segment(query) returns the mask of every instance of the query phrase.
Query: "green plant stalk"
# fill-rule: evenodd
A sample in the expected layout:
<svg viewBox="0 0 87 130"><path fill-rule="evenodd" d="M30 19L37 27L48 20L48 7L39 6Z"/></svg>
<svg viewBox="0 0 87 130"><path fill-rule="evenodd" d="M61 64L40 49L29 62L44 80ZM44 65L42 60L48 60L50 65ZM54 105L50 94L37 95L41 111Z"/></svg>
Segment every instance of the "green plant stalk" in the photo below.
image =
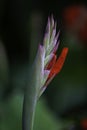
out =
<svg viewBox="0 0 87 130"><path fill-rule="evenodd" d="M34 120L35 111L36 107L37 99L37 93L38 95L37 89L39 85L39 83L35 82L38 80L36 79L38 75L35 74L36 71L34 66L33 69L31 71L30 78L28 80L28 84L25 89L26 89L24 95L23 109L22 122L23 120L22 125L22 130L33 130ZM40 41L41 29L40 23L42 23L43 15L41 14L39 14L35 12L34 14L33 12L32 18L29 19L32 21L29 21L31 30L30 35L31 35L30 39L31 49L29 50L30 54L29 54L30 56L30 60L32 64L33 60L33 59L35 55L38 42ZM38 16L38 23L35 23L35 19L36 17L36 21ZM36 40L39 39L39 41ZM38 24L38 29L37 27ZM34 52L33 50L34 47ZM36 44L33 44L34 43Z"/></svg>
<svg viewBox="0 0 87 130"><path fill-rule="evenodd" d="M28 84L26 86L24 94L23 108L23 112L22 115L23 113L22 118L22 130L33 130L34 118L35 112L37 101L37 85L38 87L37 77L35 71L36 73L35 69L36 70L35 66L32 66L31 71L28 72L30 72L29 75L28 80Z"/></svg>
<svg viewBox="0 0 87 130"><path fill-rule="evenodd" d="M64 63L68 50L69 49L65 47L62 51L60 56L56 62L56 57L56 56L54 52L57 50L59 43L58 41L59 31L57 35L56 34L56 23L54 23L54 20L52 16L51 19L48 19L47 30L46 34L45 32L45 36L44 40L43 45L40 44L37 52L36 57L32 66L31 67L29 72L28 83L25 89L24 99L23 108L23 130L33 130L34 118L36 106L38 97L41 95L46 88L46 87L54 77L55 75L59 73ZM49 64L52 64L51 68L49 68L48 69ZM47 64L48 65L46 68L45 64ZM53 62L49 61L52 60ZM53 59L54 57L55 59Z"/></svg>
<svg viewBox="0 0 87 130"><path fill-rule="evenodd" d="M39 50L36 57L34 62L31 68L30 69L28 78L27 82L28 80L28 84L26 86L24 95L23 110L23 115L22 120L23 118L23 125L22 123L23 127L23 130L33 130L34 118L36 106L38 98L39 91L42 85L41 86L42 80L42 73L41 73L43 65L42 67L42 56L40 50Z"/></svg>
<svg viewBox="0 0 87 130"><path fill-rule="evenodd" d="M27 89L26 89L24 97L23 110L23 118L22 116L23 120L23 125L22 123L23 127L23 130L33 130L34 118L36 105L37 101L37 96L35 92L34 94L35 90L34 92L33 86L31 86Z"/></svg>

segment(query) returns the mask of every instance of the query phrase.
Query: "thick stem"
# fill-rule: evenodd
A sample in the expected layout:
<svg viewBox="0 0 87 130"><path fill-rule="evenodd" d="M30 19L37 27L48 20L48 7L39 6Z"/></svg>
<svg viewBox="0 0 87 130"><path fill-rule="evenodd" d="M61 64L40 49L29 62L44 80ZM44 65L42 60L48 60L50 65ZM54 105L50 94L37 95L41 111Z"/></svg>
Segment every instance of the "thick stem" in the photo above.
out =
<svg viewBox="0 0 87 130"><path fill-rule="evenodd" d="M36 83L40 81L37 80L37 76L39 75L35 74L37 70L37 68L33 67L35 68L31 69L31 73L30 80L28 77L28 81L29 83L26 89L24 96L23 111L22 120L23 118L22 126L22 130L33 130L33 126L34 120L35 110L37 101L37 97L38 91L37 93L38 85L40 84ZM31 44L29 52L30 52L30 58L31 56L30 60L32 64L32 61L36 52L36 48L38 47L36 47L38 43L40 40L41 30L40 32L41 28L40 23L42 23L43 18L42 16L44 15L40 14L39 14L35 12L34 11L32 15L30 16L33 16L29 19L32 21L29 21L31 30L31 35L30 33L31 38L30 41ZM37 35L34 35L35 34ZM39 41L38 40L39 38ZM33 44L34 43L36 44Z"/></svg>
<svg viewBox="0 0 87 130"><path fill-rule="evenodd" d="M29 90L26 91L24 97L23 110L23 118L22 116L23 119L22 126L23 124L22 129L23 130L33 130L34 119L35 111L36 106L37 98L35 91L34 92L32 88L33 88L33 85L31 89L30 87Z"/></svg>

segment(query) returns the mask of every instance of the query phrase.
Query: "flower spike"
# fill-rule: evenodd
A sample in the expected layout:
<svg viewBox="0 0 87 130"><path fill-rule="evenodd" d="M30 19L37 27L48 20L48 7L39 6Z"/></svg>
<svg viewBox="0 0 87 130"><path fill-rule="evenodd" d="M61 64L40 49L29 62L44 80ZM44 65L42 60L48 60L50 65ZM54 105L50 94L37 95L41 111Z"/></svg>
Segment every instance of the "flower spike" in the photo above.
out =
<svg viewBox="0 0 87 130"><path fill-rule="evenodd" d="M48 22L47 25L46 30L43 41L43 45L40 45L39 50L40 48L40 53L39 53L41 56L38 55L37 60L38 61L37 65L36 69L37 67L37 73L38 75L35 75L39 78L37 79L41 79L40 81L38 80L39 82L38 92L38 96L40 96L51 81L54 77L56 75L60 72L62 68L66 58L68 52L68 48L63 48L63 49L58 59L57 60L56 52L58 48L59 44L59 38L60 30L57 34L56 31L56 22L55 22L52 14L51 18L48 18ZM43 74L38 74L38 71L39 73L43 72L41 73ZM42 56L42 61L41 59ZM39 67L38 65L39 62ZM41 76L39 77L37 76Z"/></svg>
<svg viewBox="0 0 87 130"><path fill-rule="evenodd" d="M31 68L29 74L29 80L28 84L25 89L24 99L23 106L23 130L33 130L33 126L34 120L35 110L38 98L40 97L45 90L48 85L52 80L56 74L58 74L61 70L65 61L68 52L68 48L63 48L63 49L58 59L57 58L56 52L58 48L59 44L59 33L60 32L56 33L56 22L54 21L53 14L52 16L48 18L48 21L45 34L44 36L43 43L42 45L39 45L38 50L34 63Z"/></svg>

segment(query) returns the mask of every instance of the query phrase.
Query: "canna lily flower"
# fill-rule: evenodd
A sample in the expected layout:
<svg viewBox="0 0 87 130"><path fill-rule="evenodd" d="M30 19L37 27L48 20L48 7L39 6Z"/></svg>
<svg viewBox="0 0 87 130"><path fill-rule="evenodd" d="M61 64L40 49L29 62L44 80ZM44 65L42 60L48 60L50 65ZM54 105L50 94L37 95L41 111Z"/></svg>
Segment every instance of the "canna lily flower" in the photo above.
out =
<svg viewBox="0 0 87 130"><path fill-rule="evenodd" d="M36 74L36 78L37 82L35 83L39 84L35 86L38 86L38 92L39 90L38 96L40 96L44 91L53 78L60 72L62 68L68 52L68 48L64 47L62 51L58 59L56 53L56 52L58 48L59 44L59 33L60 32L56 33L56 23L53 18L53 16L50 17L52 18L48 18L48 21L45 34L43 42L43 44L40 44L39 47L35 62L36 69L35 70Z"/></svg>

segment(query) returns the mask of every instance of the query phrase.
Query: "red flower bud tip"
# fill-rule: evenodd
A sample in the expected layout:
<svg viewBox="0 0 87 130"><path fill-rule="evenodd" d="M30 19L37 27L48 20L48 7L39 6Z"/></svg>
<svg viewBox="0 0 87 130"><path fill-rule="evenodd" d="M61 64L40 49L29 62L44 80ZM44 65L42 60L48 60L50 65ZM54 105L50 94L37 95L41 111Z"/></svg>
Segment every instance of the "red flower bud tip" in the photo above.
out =
<svg viewBox="0 0 87 130"><path fill-rule="evenodd" d="M63 66L65 60L68 52L68 48L63 48L63 49L58 59L53 66L48 77L49 80L52 76L53 76L59 73L61 70ZM49 64L52 64L52 60L51 63Z"/></svg>

